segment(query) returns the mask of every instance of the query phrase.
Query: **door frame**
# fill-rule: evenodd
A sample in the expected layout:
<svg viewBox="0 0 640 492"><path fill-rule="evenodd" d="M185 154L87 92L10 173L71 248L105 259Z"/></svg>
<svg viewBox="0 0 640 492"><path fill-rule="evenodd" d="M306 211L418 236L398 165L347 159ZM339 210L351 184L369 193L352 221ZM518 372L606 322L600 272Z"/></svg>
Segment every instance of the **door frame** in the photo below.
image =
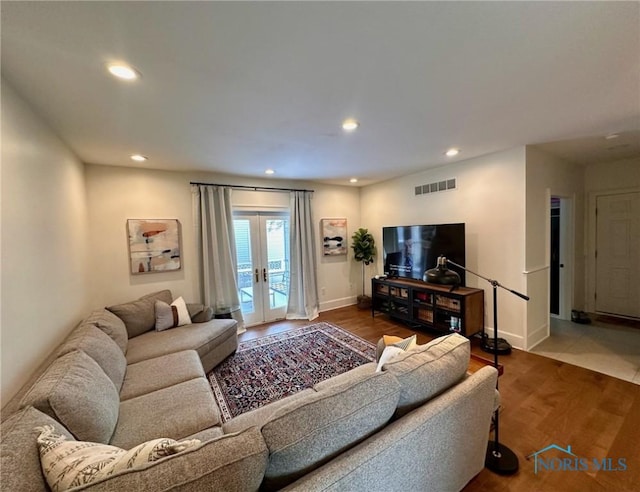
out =
<svg viewBox="0 0 640 492"><path fill-rule="evenodd" d="M623 194L630 193L640 193L640 187L632 187L630 188L624 188L605 190L589 191L588 196L587 223L586 240L587 246L586 269L586 305L585 309L589 312L595 312L596 306L595 294L597 290L596 259L595 257L597 244L597 218L596 213L598 197L602 196Z"/></svg>

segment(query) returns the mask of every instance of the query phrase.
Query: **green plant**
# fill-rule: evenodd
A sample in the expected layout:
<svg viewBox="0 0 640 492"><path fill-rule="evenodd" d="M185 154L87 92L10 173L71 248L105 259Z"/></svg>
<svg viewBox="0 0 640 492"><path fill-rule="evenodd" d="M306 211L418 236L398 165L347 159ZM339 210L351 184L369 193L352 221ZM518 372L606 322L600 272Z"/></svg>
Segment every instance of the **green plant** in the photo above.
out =
<svg viewBox="0 0 640 492"><path fill-rule="evenodd" d="M375 247L375 240L372 234L368 232L368 229L364 228L359 228L352 236L352 242L351 247L354 252L354 259L357 261L362 262L362 293L364 296L365 282L365 266L371 264L374 260L376 252Z"/></svg>

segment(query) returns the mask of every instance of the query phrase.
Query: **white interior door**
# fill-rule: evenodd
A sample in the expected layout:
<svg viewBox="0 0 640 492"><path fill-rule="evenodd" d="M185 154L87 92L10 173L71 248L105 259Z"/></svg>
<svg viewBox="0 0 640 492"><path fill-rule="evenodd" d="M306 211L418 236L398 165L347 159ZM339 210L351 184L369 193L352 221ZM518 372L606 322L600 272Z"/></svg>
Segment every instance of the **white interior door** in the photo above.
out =
<svg viewBox="0 0 640 492"><path fill-rule="evenodd" d="M596 311L604 313L640 318L640 192L597 196L596 223Z"/></svg>
<svg viewBox="0 0 640 492"><path fill-rule="evenodd" d="M236 212L234 216L234 225L236 241L238 284L242 312L246 325L253 325L285 318L288 299L289 279L289 233L288 214Z"/></svg>

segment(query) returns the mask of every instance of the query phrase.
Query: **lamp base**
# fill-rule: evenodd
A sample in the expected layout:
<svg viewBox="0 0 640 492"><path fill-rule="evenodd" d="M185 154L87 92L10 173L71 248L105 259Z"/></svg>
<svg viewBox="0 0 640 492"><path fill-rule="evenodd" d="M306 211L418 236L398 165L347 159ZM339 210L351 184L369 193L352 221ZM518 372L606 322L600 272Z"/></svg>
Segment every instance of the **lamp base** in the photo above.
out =
<svg viewBox="0 0 640 492"><path fill-rule="evenodd" d="M511 353L512 348L508 341L502 338L497 338L497 344L494 343L494 339L485 335L482 339L481 344L481 349L486 352L494 354L496 353L500 355L507 355Z"/></svg>
<svg viewBox="0 0 640 492"><path fill-rule="evenodd" d="M485 463L485 467L494 472L501 475L510 475L515 473L518 471L519 465L517 456L507 447L494 441L489 441L486 453Z"/></svg>

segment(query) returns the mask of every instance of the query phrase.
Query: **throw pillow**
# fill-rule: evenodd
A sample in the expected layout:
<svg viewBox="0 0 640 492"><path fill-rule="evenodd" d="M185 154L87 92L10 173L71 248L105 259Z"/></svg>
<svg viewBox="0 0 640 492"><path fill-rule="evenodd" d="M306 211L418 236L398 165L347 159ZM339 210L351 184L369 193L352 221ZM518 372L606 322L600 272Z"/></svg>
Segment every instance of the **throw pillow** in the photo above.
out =
<svg viewBox="0 0 640 492"><path fill-rule="evenodd" d="M390 345L400 348L404 351L408 351L417 346L417 337L415 334L411 336L394 342ZM390 344L385 344L388 345Z"/></svg>
<svg viewBox="0 0 640 492"><path fill-rule="evenodd" d="M178 313L178 326L182 326L187 324L191 324L191 320L188 309L186 303L182 297L179 297L172 302L171 306L176 308Z"/></svg>
<svg viewBox="0 0 640 492"><path fill-rule="evenodd" d="M138 467L196 446L202 443L197 439L178 442L172 439L164 438L155 439L141 444L127 451L117 447L98 443L78 441L66 441L66 436L55 434L52 426L48 425L34 429L40 432L37 441L40 454L41 466L48 484L53 492L61 492L72 488L91 483L129 469Z"/></svg>
<svg viewBox="0 0 640 492"><path fill-rule="evenodd" d="M378 364L376 368L376 372L382 372L382 366L391 360L396 356L404 352L401 348L391 345L385 348L379 358Z"/></svg>
<svg viewBox="0 0 640 492"><path fill-rule="evenodd" d="M173 307L163 301L155 300L155 331L162 331L177 326L178 318L177 308Z"/></svg>
<svg viewBox="0 0 640 492"><path fill-rule="evenodd" d="M155 314L156 320L155 327L156 331L162 331L174 327L186 325L191 323L191 319L185 302L183 298L179 297L170 305L160 300L156 300L155 305Z"/></svg>
<svg viewBox="0 0 640 492"><path fill-rule="evenodd" d="M396 336L383 335L383 336L379 341L377 346L376 361L379 361L383 352L386 347L390 346L394 346L399 348L404 351L408 351L417 346L417 337L415 334L411 336L404 339Z"/></svg>

